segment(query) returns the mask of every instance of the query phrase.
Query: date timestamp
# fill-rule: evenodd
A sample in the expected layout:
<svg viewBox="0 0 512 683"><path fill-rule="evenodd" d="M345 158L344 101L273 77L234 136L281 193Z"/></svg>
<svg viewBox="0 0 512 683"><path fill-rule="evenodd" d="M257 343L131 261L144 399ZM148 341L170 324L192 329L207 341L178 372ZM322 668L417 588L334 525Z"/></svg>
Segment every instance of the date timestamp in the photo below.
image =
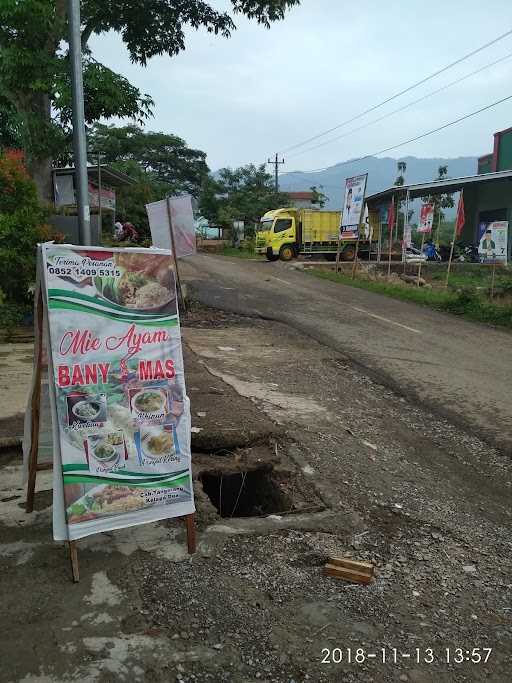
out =
<svg viewBox="0 0 512 683"><path fill-rule="evenodd" d="M480 664L487 664L492 654L492 647L475 647L471 648L457 647L448 647L436 650L432 648L416 648L410 651L402 651L397 648L381 648L370 651L364 648L323 648L321 652L321 664L366 664L373 661L385 664L396 664L409 661L418 664L461 664L465 663Z"/></svg>

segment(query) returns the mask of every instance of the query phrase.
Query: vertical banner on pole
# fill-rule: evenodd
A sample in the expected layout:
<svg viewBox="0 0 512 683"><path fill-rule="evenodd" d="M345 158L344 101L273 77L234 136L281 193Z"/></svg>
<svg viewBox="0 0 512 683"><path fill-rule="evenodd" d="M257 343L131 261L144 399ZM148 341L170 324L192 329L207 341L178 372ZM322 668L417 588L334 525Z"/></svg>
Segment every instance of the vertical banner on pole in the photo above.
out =
<svg viewBox="0 0 512 683"><path fill-rule="evenodd" d="M54 539L72 541L95 533L195 513L190 460L190 411L185 386L173 264L169 252L155 249L106 249L47 244L42 247L43 298L48 311L50 392L54 433Z"/></svg>
<svg viewBox="0 0 512 683"><path fill-rule="evenodd" d="M346 178L345 191L342 214L340 223L339 238L338 243L345 239L356 240L356 250L354 256L354 264L357 262L358 251L360 235L360 225L363 215L365 194L368 174L362 174L357 176ZM354 277L355 267L353 264L352 277ZM337 264L339 260L339 255L337 255Z"/></svg>
<svg viewBox="0 0 512 683"><path fill-rule="evenodd" d="M464 207L463 190L461 190L458 203L457 210L456 219L454 225L454 231L452 240L451 245L446 277L445 288L448 288L450 274L455 242L456 238L461 235L463 227L465 223L465 214Z"/></svg>
<svg viewBox="0 0 512 683"><path fill-rule="evenodd" d="M391 258L392 250L393 234L393 230L395 219L395 195L393 195L391 201L388 211L387 221L388 221L389 248L388 259L388 277L390 276L391 270Z"/></svg>
<svg viewBox="0 0 512 683"><path fill-rule="evenodd" d="M417 231L422 234L422 237L420 249L421 255L423 255L425 240L425 234L432 233L434 218L434 204L422 204L420 211L419 223ZM419 288L422 266L422 261L421 258L418 265L417 281L417 285Z"/></svg>

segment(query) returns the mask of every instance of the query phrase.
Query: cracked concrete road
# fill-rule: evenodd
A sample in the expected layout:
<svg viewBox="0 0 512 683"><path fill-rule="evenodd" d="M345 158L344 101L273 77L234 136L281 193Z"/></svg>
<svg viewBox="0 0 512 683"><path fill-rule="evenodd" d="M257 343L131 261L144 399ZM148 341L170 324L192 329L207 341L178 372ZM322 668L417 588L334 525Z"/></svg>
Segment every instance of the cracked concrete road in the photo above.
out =
<svg viewBox="0 0 512 683"><path fill-rule="evenodd" d="M238 313L258 315L282 322L341 353L375 379L462 425L465 429L512 454L512 402L509 397L512 380L512 336L510 332L459 319L455 316L439 312L370 292L318 279L296 270L289 264L199 254L182 262L183 278L192 288L202 303ZM283 373L286 373L286 359L283 359Z"/></svg>

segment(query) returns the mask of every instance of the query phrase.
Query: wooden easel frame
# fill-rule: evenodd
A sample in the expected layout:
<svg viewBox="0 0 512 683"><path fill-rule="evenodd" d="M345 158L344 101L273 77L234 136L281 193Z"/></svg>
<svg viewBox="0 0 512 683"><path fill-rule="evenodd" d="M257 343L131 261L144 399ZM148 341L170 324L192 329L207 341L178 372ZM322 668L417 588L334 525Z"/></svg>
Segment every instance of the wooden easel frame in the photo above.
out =
<svg viewBox="0 0 512 683"><path fill-rule="evenodd" d="M172 219L170 201L170 197L166 197L166 203L169 225L170 236L172 249L172 257L174 262L176 278L176 282L179 300L181 303L183 311L186 312L187 310L187 306L183 292L179 271L178 262L175 243L174 232L172 223Z"/></svg>
<svg viewBox="0 0 512 683"><path fill-rule="evenodd" d="M35 310L37 325L37 337L35 341L37 348L37 354L34 367L34 384L31 399L32 420L31 427L31 442L28 460L27 496L25 509L27 513L33 512L35 495L37 472L44 470L53 470L53 463L38 463L41 395L43 336L44 311L42 291L39 287L37 302L35 302ZM196 536L195 513L191 513L180 517L185 520L187 539L187 549L189 554L194 554L196 550ZM70 540L67 542L69 553L72 577L74 583L79 583L79 569L77 540Z"/></svg>

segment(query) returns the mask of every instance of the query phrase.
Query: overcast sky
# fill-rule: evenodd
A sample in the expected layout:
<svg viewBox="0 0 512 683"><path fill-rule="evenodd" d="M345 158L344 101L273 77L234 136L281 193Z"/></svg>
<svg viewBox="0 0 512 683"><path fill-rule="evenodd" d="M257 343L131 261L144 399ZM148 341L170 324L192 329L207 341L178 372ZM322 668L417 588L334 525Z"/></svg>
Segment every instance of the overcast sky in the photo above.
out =
<svg viewBox="0 0 512 683"><path fill-rule="evenodd" d="M210 169L265 161L267 157L343 122L512 28L512 8L509 0L430 0L428 4L423 0L368 0L359 4L342 0L302 0L301 6L290 11L285 19L267 30L243 18L237 18L238 29L229 40L202 32L188 31L187 50L175 58L156 57L144 68L131 64L121 40L114 33L92 38L90 45L96 58L123 75L155 99L154 118L147 124L148 129L176 133L191 145L207 152ZM304 151L321 142L343 134L510 53L512 35L411 92L334 133L286 154L285 170L310 170L383 149L512 94L512 59L509 59L399 114L312 151ZM425 157L479 155L492 151L492 133L512 125L512 99L461 124L387 154L394 157L412 155ZM222 0L212 0L217 8L228 4Z"/></svg>

